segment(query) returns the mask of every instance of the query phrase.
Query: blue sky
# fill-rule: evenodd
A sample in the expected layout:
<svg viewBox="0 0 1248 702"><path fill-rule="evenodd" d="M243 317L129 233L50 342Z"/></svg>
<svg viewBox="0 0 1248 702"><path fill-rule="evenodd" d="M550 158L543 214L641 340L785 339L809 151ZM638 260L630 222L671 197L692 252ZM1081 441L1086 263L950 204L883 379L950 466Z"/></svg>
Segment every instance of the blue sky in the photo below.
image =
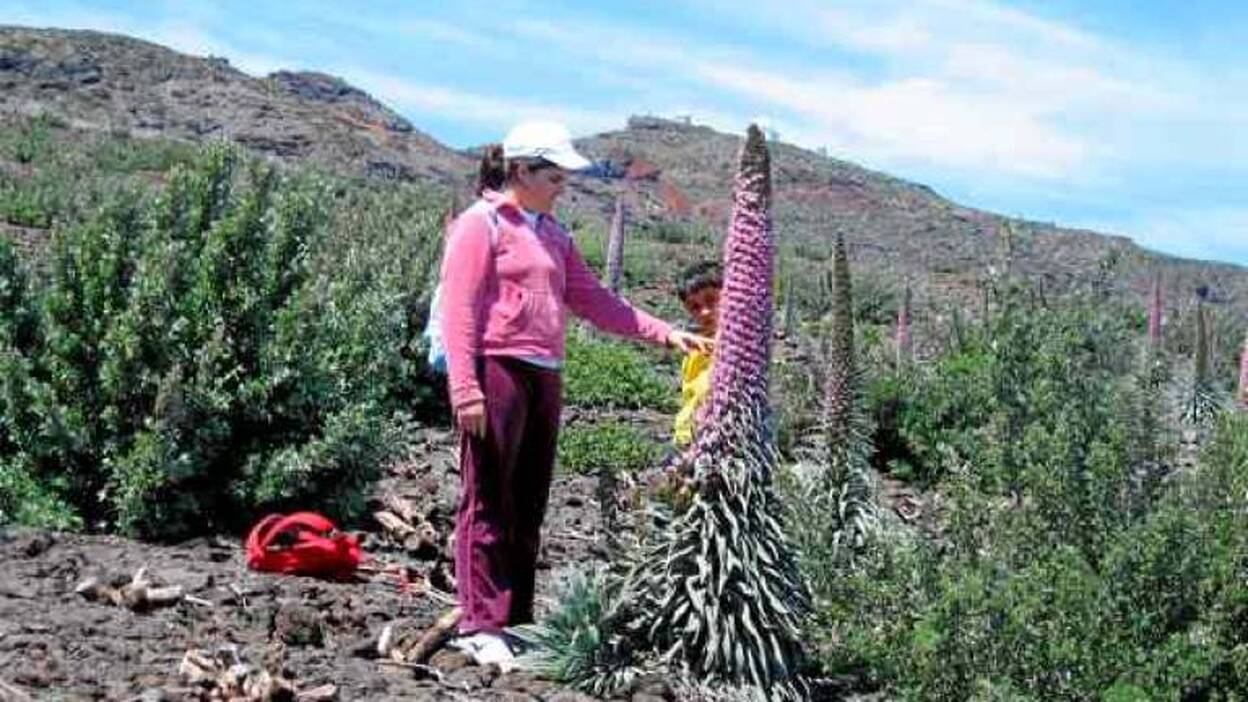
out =
<svg viewBox="0 0 1248 702"><path fill-rule="evenodd" d="M341 76L395 107L421 129L456 147L496 140L510 123L524 116L555 115L580 135L621 127L629 114L684 115L724 131L740 131L749 121L763 121L787 140L927 185L958 202L1007 214L1130 236L1145 246L1168 253L1248 264L1248 50L1248 4L1231 2L1025 0L1009 3L978 0L790 0L782 4L684 0L585 3L494 0L490 2L164 1L5 0L0 23L101 29L139 36L189 53L225 56L241 69L258 76L282 68L314 69Z"/></svg>

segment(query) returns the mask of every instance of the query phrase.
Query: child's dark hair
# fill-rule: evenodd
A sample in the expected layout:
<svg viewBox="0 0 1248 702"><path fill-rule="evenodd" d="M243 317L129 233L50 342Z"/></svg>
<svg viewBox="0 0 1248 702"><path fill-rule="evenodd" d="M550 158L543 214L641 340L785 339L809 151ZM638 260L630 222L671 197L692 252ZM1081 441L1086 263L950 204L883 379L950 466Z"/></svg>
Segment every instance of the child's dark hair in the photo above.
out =
<svg viewBox="0 0 1248 702"><path fill-rule="evenodd" d="M705 288L722 288L723 282L720 262L712 261L703 261L687 267L681 274L677 282L676 292L678 297L683 300Z"/></svg>
<svg viewBox="0 0 1248 702"><path fill-rule="evenodd" d="M479 170L476 191L479 197L485 190L501 191L506 183L507 173L501 144L490 144L484 148Z"/></svg>

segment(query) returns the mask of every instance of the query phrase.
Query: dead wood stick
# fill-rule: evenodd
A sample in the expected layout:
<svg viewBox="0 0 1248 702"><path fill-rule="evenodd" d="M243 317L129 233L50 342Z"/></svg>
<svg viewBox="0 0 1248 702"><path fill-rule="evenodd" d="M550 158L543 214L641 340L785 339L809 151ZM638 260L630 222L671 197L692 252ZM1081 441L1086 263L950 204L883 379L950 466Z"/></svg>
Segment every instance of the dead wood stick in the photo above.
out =
<svg viewBox="0 0 1248 702"><path fill-rule="evenodd" d="M404 654L406 661L412 663L422 663L448 640L455 630L462 616L462 607L454 607L441 615L417 640Z"/></svg>
<svg viewBox="0 0 1248 702"><path fill-rule="evenodd" d="M427 596L438 601L443 604L450 607L457 607L459 603L457 599L453 596L445 593L432 587L430 587L422 593Z"/></svg>
<svg viewBox="0 0 1248 702"><path fill-rule="evenodd" d="M387 493L383 499L383 503L388 510L397 515L406 522L410 524L414 524L421 520L415 506L412 502L393 493Z"/></svg>
<svg viewBox="0 0 1248 702"><path fill-rule="evenodd" d="M438 669L432 665L421 663L413 663L388 659L378 661L380 665L388 666L417 671L424 673L429 677L440 682L444 679L444 674Z"/></svg>
<svg viewBox="0 0 1248 702"><path fill-rule="evenodd" d="M373 516L386 532L400 539L407 537L409 535L416 533L416 529L409 523L405 521L400 517L388 511L378 511L373 514Z"/></svg>
<svg viewBox="0 0 1248 702"><path fill-rule="evenodd" d="M325 684L314 688L304 690L296 693L295 697L298 702L325 702L337 698L337 687L333 684Z"/></svg>
<svg viewBox="0 0 1248 702"><path fill-rule="evenodd" d="M33 697L20 688L1 679L0 680L0 700L4 700L7 702L33 702Z"/></svg>

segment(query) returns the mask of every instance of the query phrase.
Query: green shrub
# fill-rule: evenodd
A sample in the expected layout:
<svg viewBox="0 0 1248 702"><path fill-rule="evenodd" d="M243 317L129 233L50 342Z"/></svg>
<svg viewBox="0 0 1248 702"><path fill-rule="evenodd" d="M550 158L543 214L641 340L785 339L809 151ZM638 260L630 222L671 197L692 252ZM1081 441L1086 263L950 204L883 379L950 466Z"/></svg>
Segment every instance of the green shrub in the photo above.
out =
<svg viewBox="0 0 1248 702"><path fill-rule="evenodd" d="M1248 516L1248 416L1224 414L1196 471L1172 479L1165 491L1145 485L1161 453L1142 436L1157 424L1142 405L1157 401L1155 366L1139 369L1130 331L1111 305L1076 298L1048 308L1024 305L1007 293L989 326L973 330L963 345L909 377L877 382L875 396L901 406L899 412L949 413L943 421L896 419L906 441L927 442L914 455L933 451L944 468L938 477L944 494L939 547L901 530L880 539L864 559L862 572L819 580L820 609L814 629L827 670L860 674L903 699L1241 699L1248 690ZM971 395L963 407L941 404L942 387ZM964 430L974 438L959 443Z"/></svg>
<svg viewBox="0 0 1248 702"><path fill-rule="evenodd" d="M606 422L595 424L576 424L566 428L561 432L558 448L558 464L564 472L593 475L604 469L615 473L638 471L657 464L663 454L663 446L639 430L629 425L616 422Z"/></svg>
<svg viewBox="0 0 1248 702"><path fill-rule="evenodd" d="M574 330L568 336L566 354L567 361L564 370L564 385L567 402L571 405L582 407L636 409L648 408L666 412L674 410L678 395L675 376L670 379L661 378L645 355L627 342L591 337Z"/></svg>
<svg viewBox="0 0 1248 702"><path fill-rule="evenodd" d="M719 235L715 229L698 220L688 221L676 221L662 220L640 227L640 234L644 238L665 244L686 244L709 245L717 242Z"/></svg>
<svg viewBox="0 0 1248 702"><path fill-rule="evenodd" d="M45 285L33 292L39 328L26 348L9 345L0 431L7 481L0 505L31 480L68 506L88 525L161 538L244 526L261 510L308 507L348 519L362 509L362 492L387 454L398 447L398 430L431 394L419 352L417 322L440 236L439 214L431 196L409 188L369 190L350 182L332 182L315 175L283 175L222 145L204 149L192 166L175 166L158 198L118 194L88 219L55 233Z"/></svg>
<svg viewBox="0 0 1248 702"><path fill-rule="evenodd" d="M9 135L8 153L17 162L23 164L29 164L39 160L46 150L50 137L50 127L53 126L50 118L43 115L28 119Z"/></svg>
<svg viewBox="0 0 1248 702"><path fill-rule="evenodd" d="M908 367L875 376L868 385L867 394L876 427L877 460L882 466L898 459L910 466L915 480L924 485L936 484L947 474L949 457L975 457L985 440L992 409L992 377L994 358L983 350L975 349L941 357L925 368Z"/></svg>
<svg viewBox="0 0 1248 702"><path fill-rule="evenodd" d="M127 137L104 140L95 146L91 154L95 166L106 172L115 173L134 173L140 171L165 172L176 165L188 163L194 158L196 151L192 145L179 142L151 139L133 139Z"/></svg>
<svg viewBox="0 0 1248 702"><path fill-rule="evenodd" d="M0 219L19 226L42 228L50 227L59 207L55 193L50 189L34 182L22 183L8 180L0 174Z"/></svg>

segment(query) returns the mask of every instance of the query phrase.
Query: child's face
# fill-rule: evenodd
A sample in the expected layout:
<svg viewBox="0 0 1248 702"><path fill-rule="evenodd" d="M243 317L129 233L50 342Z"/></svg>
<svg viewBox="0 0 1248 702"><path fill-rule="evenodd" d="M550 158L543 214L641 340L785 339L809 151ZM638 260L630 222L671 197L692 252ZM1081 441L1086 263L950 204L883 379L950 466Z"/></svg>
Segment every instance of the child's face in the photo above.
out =
<svg viewBox="0 0 1248 702"><path fill-rule="evenodd" d="M719 287L707 286L694 291L682 300L684 307L697 326L700 333L705 336L713 336L717 328L718 307L721 291Z"/></svg>

